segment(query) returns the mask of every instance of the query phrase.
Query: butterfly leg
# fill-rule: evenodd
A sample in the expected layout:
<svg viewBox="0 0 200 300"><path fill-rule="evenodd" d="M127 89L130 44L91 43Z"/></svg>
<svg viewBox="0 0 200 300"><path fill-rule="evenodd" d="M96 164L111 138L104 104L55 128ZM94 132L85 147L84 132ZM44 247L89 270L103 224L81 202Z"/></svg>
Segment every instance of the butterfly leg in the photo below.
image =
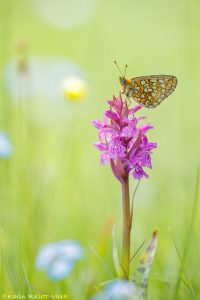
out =
<svg viewBox="0 0 200 300"><path fill-rule="evenodd" d="M130 99L127 94L125 94L125 98L126 100L127 106L130 106L131 102Z"/></svg>

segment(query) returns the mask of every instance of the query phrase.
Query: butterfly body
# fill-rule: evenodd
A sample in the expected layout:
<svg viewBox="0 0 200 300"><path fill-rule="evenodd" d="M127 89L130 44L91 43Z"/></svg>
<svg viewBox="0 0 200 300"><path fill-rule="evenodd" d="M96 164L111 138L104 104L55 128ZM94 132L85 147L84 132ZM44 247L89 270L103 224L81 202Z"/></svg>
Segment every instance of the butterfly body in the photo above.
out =
<svg viewBox="0 0 200 300"><path fill-rule="evenodd" d="M143 76L137 77L130 79L126 79L124 76L120 77L121 91L122 94L125 94L128 99L133 99L141 105L149 108L153 108L158 105L173 92L176 87L177 83L177 79L175 76L167 75L152 75L148 76Z"/></svg>

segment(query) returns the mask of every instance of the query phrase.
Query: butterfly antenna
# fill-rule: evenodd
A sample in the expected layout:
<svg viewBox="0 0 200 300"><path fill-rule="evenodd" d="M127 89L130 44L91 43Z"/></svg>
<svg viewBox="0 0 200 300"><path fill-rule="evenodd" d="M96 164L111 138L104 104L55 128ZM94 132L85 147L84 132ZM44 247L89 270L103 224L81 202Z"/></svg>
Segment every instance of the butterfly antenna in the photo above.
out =
<svg viewBox="0 0 200 300"><path fill-rule="evenodd" d="M127 67L127 63L125 66L124 75L123 77L125 78L126 73L128 65Z"/></svg>
<svg viewBox="0 0 200 300"><path fill-rule="evenodd" d="M123 78L123 75L116 61L114 61L114 62L117 67L119 71Z"/></svg>

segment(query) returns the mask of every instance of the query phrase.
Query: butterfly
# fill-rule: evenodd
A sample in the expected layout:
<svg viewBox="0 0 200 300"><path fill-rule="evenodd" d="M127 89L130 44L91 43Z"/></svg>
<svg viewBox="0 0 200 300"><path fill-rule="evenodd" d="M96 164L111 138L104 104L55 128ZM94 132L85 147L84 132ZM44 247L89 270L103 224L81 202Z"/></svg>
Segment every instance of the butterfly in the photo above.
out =
<svg viewBox="0 0 200 300"><path fill-rule="evenodd" d="M125 76L127 66L126 64L124 74L119 78L121 86L121 94L125 94L128 99L133 99L141 105L147 108L154 108L157 106L165 99L175 90L177 83L177 77L170 75L157 75L143 76L137 77L130 79L126 79ZM120 71L116 62L115 63ZM120 72L122 75L121 71Z"/></svg>

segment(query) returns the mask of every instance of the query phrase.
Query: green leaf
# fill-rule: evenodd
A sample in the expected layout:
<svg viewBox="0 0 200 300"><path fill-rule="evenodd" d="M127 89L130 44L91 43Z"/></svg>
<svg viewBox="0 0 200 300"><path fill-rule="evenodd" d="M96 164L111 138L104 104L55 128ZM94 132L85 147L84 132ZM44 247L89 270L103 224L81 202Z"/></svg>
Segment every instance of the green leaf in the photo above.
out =
<svg viewBox="0 0 200 300"><path fill-rule="evenodd" d="M154 231L151 239L148 246L145 251L141 256L140 258L137 266L134 273L133 281L136 285L138 289L140 295L140 299L142 300L147 299L147 290L149 274L154 257L156 252L158 239L157 238L157 231Z"/></svg>
<svg viewBox="0 0 200 300"><path fill-rule="evenodd" d="M112 233L113 241L113 245L112 250L113 260L115 268L118 278L120 278L122 274L122 270L120 262L118 250L117 246L116 237L116 225L114 225L113 228Z"/></svg>

